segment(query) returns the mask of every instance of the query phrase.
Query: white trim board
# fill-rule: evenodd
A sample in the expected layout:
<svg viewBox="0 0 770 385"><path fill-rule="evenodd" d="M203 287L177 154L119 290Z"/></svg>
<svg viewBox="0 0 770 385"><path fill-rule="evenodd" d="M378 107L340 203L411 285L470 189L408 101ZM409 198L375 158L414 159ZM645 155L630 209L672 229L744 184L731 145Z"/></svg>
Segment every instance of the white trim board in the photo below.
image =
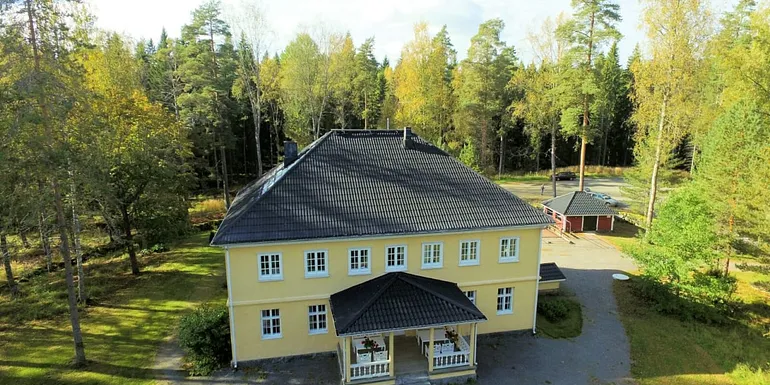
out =
<svg viewBox="0 0 770 385"><path fill-rule="evenodd" d="M311 243L343 242L358 241L362 241L374 239L384 239L401 238L422 237L434 235L446 235L463 234L483 232L491 232L511 230L543 229L552 224L535 225L515 226L484 228L471 229L452 231L445 231L418 233L390 234L386 234L366 236L343 237L321 238L290 240L240 243L216 245L216 247L231 248L242 248L269 245L300 244Z"/></svg>

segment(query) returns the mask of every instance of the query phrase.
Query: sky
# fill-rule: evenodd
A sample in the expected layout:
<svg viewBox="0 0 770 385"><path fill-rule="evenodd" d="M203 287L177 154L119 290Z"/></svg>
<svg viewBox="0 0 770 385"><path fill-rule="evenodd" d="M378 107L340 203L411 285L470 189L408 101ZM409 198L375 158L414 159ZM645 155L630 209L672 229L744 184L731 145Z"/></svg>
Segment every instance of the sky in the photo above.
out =
<svg viewBox="0 0 770 385"><path fill-rule="evenodd" d="M472 36L476 34L479 24L488 19L500 18L506 23L502 39L515 47L518 57L528 64L533 58L532 50L526 39L527 32L537 30L546 17L556 17L560 12L571 13L570 0L302 0L263 0L261 5L268 18L269 27L272 31L269 48L271 53L281 50L297 33L310 26L322 23L334 30L351 33L355 45L361 44L366 38L374 36L377 60L387 56L393 65L398 59L402 46L413 37L413 24L422 21L427 22L433 34L445 24L460 61L464 58ZM97 27L130 35L135 39L144 38L157 40L163 26L171 37L179 37L181 26L191 21L191 12L204 0L86 0L97 18ZM617 27L624 37L619 43L621 63L625 62L637 43L643 42L644 34L639 28L642 8L638 0L619 0L622 20ZM716 10L723 10L737 0L713 0ZM224 0L223 5L227 7L238 0Z"/></svg>

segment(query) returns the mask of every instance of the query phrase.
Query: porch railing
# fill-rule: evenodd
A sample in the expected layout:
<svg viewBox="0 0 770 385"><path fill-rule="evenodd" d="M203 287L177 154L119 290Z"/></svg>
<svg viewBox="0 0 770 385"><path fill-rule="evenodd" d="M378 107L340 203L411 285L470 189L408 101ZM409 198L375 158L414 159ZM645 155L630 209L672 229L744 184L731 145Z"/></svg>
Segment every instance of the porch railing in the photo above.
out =
<svg viewBox="0 0 770 385"><path fill-rule="evenodd" d="M350 380L354 380L378 377L385 376L389 376L389 367L390 361L375 361L375 362L355 364L351 364L350 367L351 371Z"/></svg>
<svg viewBox="0 0 770 385"><path fill-rule="evenodd" d="M470 347L464 336L459 336L457 343L459 351L434 355L434 368L438 369L470 365Z"/></svg>

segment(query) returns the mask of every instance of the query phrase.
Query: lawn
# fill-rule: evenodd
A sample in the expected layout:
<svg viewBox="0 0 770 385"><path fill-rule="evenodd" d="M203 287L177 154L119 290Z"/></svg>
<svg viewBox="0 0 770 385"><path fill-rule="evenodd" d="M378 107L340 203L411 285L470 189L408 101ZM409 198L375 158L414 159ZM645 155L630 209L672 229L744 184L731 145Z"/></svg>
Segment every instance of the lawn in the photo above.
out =
<svg viewBox="0 0 770 385"><path fill-rule="evenodd" d="M631 293L629 283L615 282L614 290L620 314L631 344L632 374L642 385L770 385L770 335L762 336L767 330L762 329L770 324L770 294L759 290L750 285L743 273L738 273L739 285L738 295L748 305L734 326L715 326L683 321L657 313Z"/></svg>
<svg viewBox="0 0 770 385"><path fill-rule="evenodd" d="M512 182L529 182L540 181L545 182L550 181L551 169L545 169L538 172L514 173L494 176L494 180L499 183ZM620 167L596 166L586 165L586 178L601 178L622 177L625 168ZM569 167L558 167L555 172L571 171L579 175L579 166L571 166Z"/></svg>
<svg viewBox="0 0 770 385"><path fill-rule="evenodd" d="M81 322L88 364L85 368L75 370L69 365L73 352L62 272L36 277L20 286L26 296L19 300L10 301L5 290L0 295L0 384L151 384L164 375L152 369L158 346L172 335L179 316L200 303L207 301L225 302L224 258L221 251L207 246L208 232L193 235L179 242L171 243L169 252L142 256L143 272L139 277L130 276L125 255L93 259L86 264L89 290L97 303L81 311Z"/></svg>
<svg viewBox="0 0 770 385"><path fill-rule="evenodd" d="M562 338L573 338L579 336L582 331L583 319L581 305L573 296L560 293L556 295L541 295L539 299L539 303L544 303L558 301L563 301L567 306L568 312L565 318L557 321L550 320L538 311L537 318L537 331L549 337L557 339Z"/></svg>

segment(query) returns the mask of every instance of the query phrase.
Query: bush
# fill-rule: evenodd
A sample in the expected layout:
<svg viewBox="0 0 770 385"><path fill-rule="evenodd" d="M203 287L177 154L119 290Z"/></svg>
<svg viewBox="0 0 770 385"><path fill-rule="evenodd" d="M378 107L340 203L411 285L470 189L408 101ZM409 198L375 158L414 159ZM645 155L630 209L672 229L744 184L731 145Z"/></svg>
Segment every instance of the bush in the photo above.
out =
<svg viewBox="0 0 770 385"><path fill-rule="evenodd" d="M179 328L178 339L180 345L186 354L185 358L191 375L207 375L219 368L226 366L232 357L231 352L228 309L224 306L213 306L204 304L192 313L182 317Z"/></svg>
<svg viewBox="0 0 770 385"><path fill-rule="evenodd" d="M669 283L663 283L653 278L644 276L638 277L630 282L632 293L649 304L653 310L668 315L673 316L685 321L693 320L709 324L726 324L730 322L730 318L739 304L730 300L730 296L735 289L735 279L730 277L726 278L716 277L701 272L695 279L698 283L694 285L673 285Z"/></svg>
<svg viewBox="0 0 770 385"><path fill-rule="evenodd" d="M566 319L569 313L569 304L566 298L542 298L538 303L537 312L545 317L552 322L557 322Z"/></svg>
<svg viewBox="0 0 770 385"><path fill-rule="evenodd" d="M156 253L160 253L169 251L169 248L165 245L163 243L160 243L153 245L150 249L151 252Z"/></svg>

